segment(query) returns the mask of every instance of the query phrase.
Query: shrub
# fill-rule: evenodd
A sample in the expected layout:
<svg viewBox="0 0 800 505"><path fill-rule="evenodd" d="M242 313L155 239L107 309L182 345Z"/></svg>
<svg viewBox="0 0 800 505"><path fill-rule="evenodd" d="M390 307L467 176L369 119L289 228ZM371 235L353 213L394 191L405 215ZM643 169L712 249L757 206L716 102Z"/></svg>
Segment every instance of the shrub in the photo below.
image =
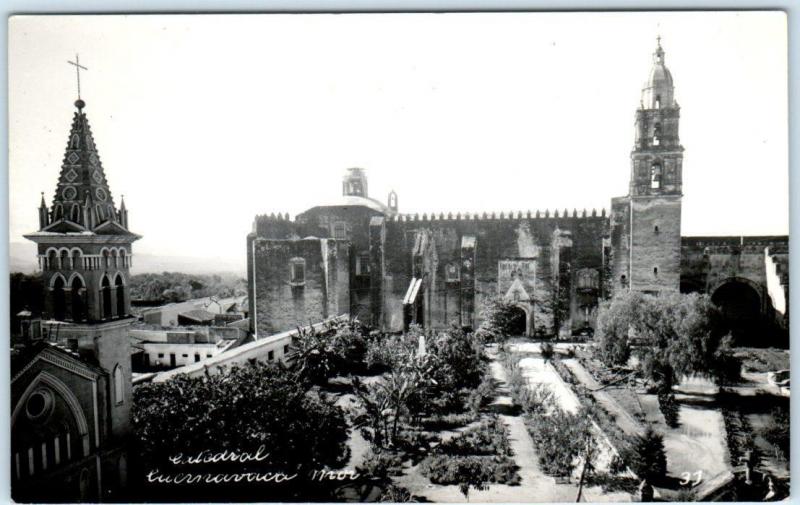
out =
<svg viewBox="0 0 800 505"><path fill-rule="evenodd" d="M540 347L540 352L543 359L545 363L552 361L555 353L553 345L549 342L543 342Z"/></svg>
<svg viewBox="0 0 800 505"><path fill-rule="evenodd" d="M637 437L631 447L625 451L624 457L630 469L642 479L646 479L651 482L661 482L666 475L667 469L667 459L662 435L656 432L649 426L644 434Z"/></svg>
<svg viewBox="0 0 800 505"><path fill-rule="evenodd" d="M359 474L365 475L370 478L386 479L390 476L402 475L403 456L397 453L389 451L379 451L371 450L365 456L363 461L357 470Z"/></svg>
<svg viewBox="0 0 800 505"><path fill-rule="evenodd" d="M504 423L499 418L495 417L490 419L481 421L477 426L470 427L458 435L444 442L437 448L437 452L445 453L451 455L499 455L510 456L512 452L510 446L508 438L508 431Z"/></svg>
<svg viewBox="0 0 800 505"><path fill-rule="evenodd" d="M479 385L468 393L467 404L471 412L478 413L482 407L488 404L490 400L494 397L495 391L495 385L494 380L488 370L485 371L482 379Z"/></svg>
<svg viewBox="0 0 800 505"><path fill-rule="evenodd" d="M456 484L461 484L466 480L471 480L470 485L485 490L485 483L515 484L519 482L516 466L510 458L504 456L500 457L480 456L456 456L448 454L435 454L426 458L420 465L420 470L422 474L430 479L432 483L445 485Z"/></svg>
<svg viewBox="0 0 800 505"><path fill-rule="evenodd" d="M400 503L412 502L414 501L412 496L408 490L402 487L390 483L382 492L378 499L379 502Z"/></svg>
<svg viewBox="0 0 800 505"><path fill-rule="evenodd" d="M774 448L777 456L788 458L790 451L790 419L788 410L783 408L773 409L771 418L762 430L762 435Z"/></svg>
<svg viewBox="0 0 800 505"><path fill-rule="evenodd" d="M517 313L513 304L499 297L492 297L485 302L481 314L482 323L476 332L477 336L484 342L504 342L513 330Z"/></svg>
<svg viewBox="0 0 800 505"><path fill-rule="evenodd" d="M658 402L660 410L664 416L667 425L672 428L676 428L679 424L679 406L675 398L674 394L661 392L658 395Z"/></svg>

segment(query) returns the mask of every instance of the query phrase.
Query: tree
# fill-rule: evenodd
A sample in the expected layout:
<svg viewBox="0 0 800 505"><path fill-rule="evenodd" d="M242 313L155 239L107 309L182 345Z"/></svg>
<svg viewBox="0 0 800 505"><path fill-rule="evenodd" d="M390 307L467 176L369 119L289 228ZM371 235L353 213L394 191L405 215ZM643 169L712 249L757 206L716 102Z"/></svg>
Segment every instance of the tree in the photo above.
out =
<svg viewBox="0 0 800 505"><path fill-rule="evenodd" d="M504 342L512 332L514 323L516 317L515 306L510 302L500 297L490 297L485 302L480 314L482 320L481 324L476 332L477 336L485 342Z"/></svg>
<svg viewBox="0 0 800 505"><path fill-rule="evenodd" d="M348 454L346 443L348 427L341 409L330 402L307 390L303 382L282 365L256 363L242 367L235 367L201 377L178 376L166 382L141 384L134 389L132 420L137 449L151 468L171 467L167 459L178 454L195 455L203 452L239 451L251 453L263 445L270 457L260 463L261 467L283 472L308 471L326 467L337 468L343 464Z"/></svg>
<svg viewBox="0 0 800 505"><path fill-rule="evenodd" d="M640 350L640 369L647 378L660 385L662 390L667 390L684 375L695 374L711 377L720 383L732 382L738 377L739 366L730 349L730 340L725 338L725 331L721 314L708 296L698 294L662 293L659 297L632 291L620 295L602 305L598 324L596 355L608 366L625 365L630 354L629 336L634 336L643 346Z"/></svg>
<svg viewBox="0 0 800 505"><path fill-rule="evenodd" d="M662 435L654 431L652 427L648 427L643 435L640 435L635 438L633 443L625 452L624 458L633 472L637 474L639 478L644 479L650 482L659 482L666 476L667 468L667 459Z"/></svg>

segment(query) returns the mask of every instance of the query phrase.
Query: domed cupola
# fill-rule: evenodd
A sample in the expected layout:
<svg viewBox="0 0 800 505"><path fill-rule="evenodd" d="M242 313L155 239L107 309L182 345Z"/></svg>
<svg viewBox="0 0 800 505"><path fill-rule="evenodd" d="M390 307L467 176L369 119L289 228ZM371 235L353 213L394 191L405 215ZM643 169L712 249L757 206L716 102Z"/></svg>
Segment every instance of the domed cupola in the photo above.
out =
<svg viewBox="0 0 800 505"><path fill-rule="evenodd" d="M674 102L674 89L672 76L665 64L664 51L660 43L660 35L657 39L657 47L653 55L653 64L648 81L642 91L642 108L647 109L655 109L666 108L677 106Z"/></svg>

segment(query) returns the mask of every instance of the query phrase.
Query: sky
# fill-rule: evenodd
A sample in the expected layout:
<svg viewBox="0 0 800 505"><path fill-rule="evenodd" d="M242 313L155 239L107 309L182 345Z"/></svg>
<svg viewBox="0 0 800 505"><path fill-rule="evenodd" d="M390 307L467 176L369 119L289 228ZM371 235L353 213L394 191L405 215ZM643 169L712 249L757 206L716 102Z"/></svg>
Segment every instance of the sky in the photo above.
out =
<svg viewBox="0 0 800 505"><path fill-rule="evenodd" d="M81 73L81 94L115 202L124 193L131 230L142 235L133 252L245 263L245 240L256 214L276 212L295 214L341 194L341 178L347 166L367 169L370 196L385 202L390 189L396 190L401 213L610 208L610 198L627 194L635 114L659 34L681 108L680 138L684 147L682 235L763 235L788 233L787 27L783 12L311 14L260 15L12 16L9 27L9 238L12 244L37 228L40 191L52 202L76 99L75 67L66 63L78 54L88 70Z"/></svg>

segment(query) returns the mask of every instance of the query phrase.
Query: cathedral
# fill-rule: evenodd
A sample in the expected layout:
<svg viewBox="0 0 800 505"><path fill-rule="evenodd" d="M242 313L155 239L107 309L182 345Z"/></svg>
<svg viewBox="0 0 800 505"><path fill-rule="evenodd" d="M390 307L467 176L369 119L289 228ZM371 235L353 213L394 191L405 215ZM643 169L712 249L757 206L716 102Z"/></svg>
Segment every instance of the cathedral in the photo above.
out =
<svg viewBox="0 0 800 505"><path fill-rule="evenodd" d="M246 240L251 332L260 337L345 313L387 331L402 331L413 323L427 328L478 327L486 302L497 297L512 303L518 316L520 335L548 337L592 336L600 302L625 289L655 294L672 291L707 293L722 310L732 331L765 344L776 335L788 333L788 236L685 237L681 233L681 203L683 192L683 151L679 134L680 108L674 95L674 85L659 38L636 116L628 195L611 199L610 213L584 210L428 214L400 213L397 194L390 192L385 203L370 197L365 170L350 167L343 177L341 195L336 201L313 207L291 219L287 214L258 215Z"/></svg>
<svg viewBox="0 0 800 505"><path fill-rule="evenodd" d="M119 499L127 481L128 463L126 440L130 432L131 388L131 349L128 333L131 322L128 282L132 256L132 243L141 237L128 230L128 212L123 201L116 205L107 182L85 111L86 103L78 99L54 196L50 205L46 205L43 194L39 210L39 230L24 236L37 244L40 269L45 290L44 311L41 321L23 321L22 340L11 349L11 468L12 496L16 502L67 501L94 502Z"/></svg>

